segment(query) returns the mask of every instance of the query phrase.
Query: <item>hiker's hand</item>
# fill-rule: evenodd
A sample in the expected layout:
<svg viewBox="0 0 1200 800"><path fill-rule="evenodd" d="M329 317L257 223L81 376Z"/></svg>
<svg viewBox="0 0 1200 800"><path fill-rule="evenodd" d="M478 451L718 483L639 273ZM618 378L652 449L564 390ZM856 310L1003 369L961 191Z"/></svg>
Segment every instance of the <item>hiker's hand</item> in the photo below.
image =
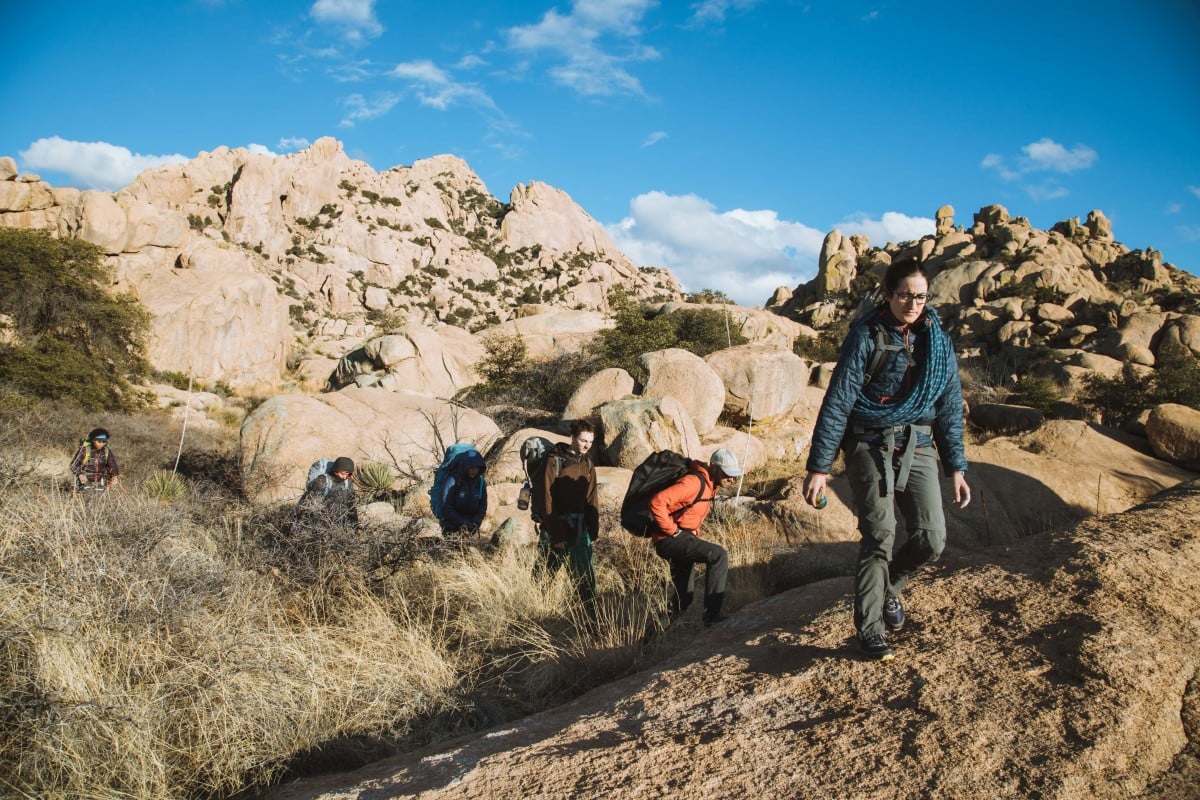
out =
<svg viewBox="0 0 1200 800"><path fill-rule="evenodd" d="M955 501L960 509L966 508L971 499L971 491L965 479L965 475L961 472L955 471L952 477L955 493Z"/></svg>
<svg viewBox="0 0 1200 800"><path fill-rule="evenodd" d="M77 476L77 480L80 485L87 485L88 481L86 477L82 474Z"/></svg>
<svg viewBox="0 0 1200 800"><path fill-rule="evenodd" d="M827 474L809 471L806 475L802 485L802 494L805 502L816 508L818 497L825 494Z"/></svg>

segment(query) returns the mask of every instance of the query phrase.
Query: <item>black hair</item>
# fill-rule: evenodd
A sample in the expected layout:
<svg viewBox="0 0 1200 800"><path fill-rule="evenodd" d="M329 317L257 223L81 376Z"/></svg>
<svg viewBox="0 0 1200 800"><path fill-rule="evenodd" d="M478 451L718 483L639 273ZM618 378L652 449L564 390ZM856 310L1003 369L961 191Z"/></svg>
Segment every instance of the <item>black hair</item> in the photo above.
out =
<svg viewBox="0 0 1200 800"><path fill-rule="evenodd" d="M595 425L584 419L578 419L573 421L570 427L570 435L573 438L584 432L589 432L595 434Z"/></svg>
<svg viewBox="0 0 1200 800"><path fill-rule="evenodd" d="M102 436L106 438L109 438L109 433L106 429L102 428L96 428L91 431L88 435L88 440L90 441Z"/></svg>
<svg viewBox="0 0 1200 800"><path fill-rule="evenodd" d="M928 276L921 264L915 257L909 256L892 262L885 272L883 283L885 291L888 295L894 294L904 279L918 274L925 278L928 284Z"/></svg>

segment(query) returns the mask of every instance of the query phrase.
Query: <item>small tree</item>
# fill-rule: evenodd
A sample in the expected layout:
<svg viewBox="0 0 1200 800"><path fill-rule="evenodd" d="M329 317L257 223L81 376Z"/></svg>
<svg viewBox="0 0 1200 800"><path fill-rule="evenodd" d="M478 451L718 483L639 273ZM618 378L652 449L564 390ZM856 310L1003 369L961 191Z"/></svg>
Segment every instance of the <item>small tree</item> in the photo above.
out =
<svg viewBox="0 0 1200 800"><path fill-rule="evenodd" d="M150 367L143 354L150 316L131 295L108 293L105 288L111 283L109 269L102 263L100 248L79 240L54 238L44 231L0 228L0 312L10 317L14 343L0 345L0 373L18 392L48 399L73 399L86 409L133 409L142 403L129 382L147 376Z"/></svg>

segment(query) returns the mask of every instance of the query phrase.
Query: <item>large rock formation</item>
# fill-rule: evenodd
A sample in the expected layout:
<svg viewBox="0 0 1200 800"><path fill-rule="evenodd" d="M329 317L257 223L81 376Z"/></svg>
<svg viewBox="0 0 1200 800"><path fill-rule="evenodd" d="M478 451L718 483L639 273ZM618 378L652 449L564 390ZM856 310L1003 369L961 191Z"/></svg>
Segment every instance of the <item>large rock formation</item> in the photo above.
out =
<svg viewBox="0 0 1200 800"><path fill-rule="evenodd" d="M679 299L679 283L665 270L639 270L617 250L604 230L563 192L538 182L513 189L510 205L497 201L463 160L447 154L380 172L347 156L339 142L325 137L299 153L277 157L222 147L184 163L152 168L117 193L51 188L34 175L19 176L11 157L0 166L0 225L47 229L98 244L115 268L118 289L129 290L165 319L156 322L150 352L154 366L254 390L280 384L289 351L300 360L315 354L337 357L406 322L427 325L448 322L476 331L514 317L522 303L606 311L609 290L618 285L635 298ZM235 299L204 328L203 313L223 294ZM331 317L360 332L328 330ZM186 269L204 273L203 279L178 277ZM188 335L168 333L182 324Z"/></svg>

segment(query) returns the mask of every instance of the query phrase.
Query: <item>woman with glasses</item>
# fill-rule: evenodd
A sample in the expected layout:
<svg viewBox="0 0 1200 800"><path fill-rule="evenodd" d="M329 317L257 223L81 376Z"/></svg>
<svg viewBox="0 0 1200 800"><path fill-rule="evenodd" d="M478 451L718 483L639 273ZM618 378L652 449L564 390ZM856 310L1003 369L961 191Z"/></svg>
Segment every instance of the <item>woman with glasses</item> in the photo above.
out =
<svg viewBox="0 0 1200 800"><path fill-rule="evenodd" d="M888 660L894 656L885 633L902 629L906 616L899 596L912 574L920 567L938 559L945 545L946 529L937 465L939 458L952 481L955 503L965 508L970 499L963 443L963 405L956 355L934 309L927 307L928 279L915 258L894 262L884 274L884 301L853 324L844 342L814 430L803 488L804 499L815 507L824 496L828 475L840 447L843 451L861 538L855 577L855 622L862 652L871 659ZM893 554L898 506L908 532L907 541ZM877 349L883 353L882 361L872 362Z"/></svg>
<svg viewBox="0 0 1200 800"><path fill-rule="evenodd" d="M71 463L71 471L75 478L75 485L77 490L102 490L115 487L119 477L119 468L114 453L107 446L109 434L106 429L98 428L91 431L78 450Z"/></svg>

